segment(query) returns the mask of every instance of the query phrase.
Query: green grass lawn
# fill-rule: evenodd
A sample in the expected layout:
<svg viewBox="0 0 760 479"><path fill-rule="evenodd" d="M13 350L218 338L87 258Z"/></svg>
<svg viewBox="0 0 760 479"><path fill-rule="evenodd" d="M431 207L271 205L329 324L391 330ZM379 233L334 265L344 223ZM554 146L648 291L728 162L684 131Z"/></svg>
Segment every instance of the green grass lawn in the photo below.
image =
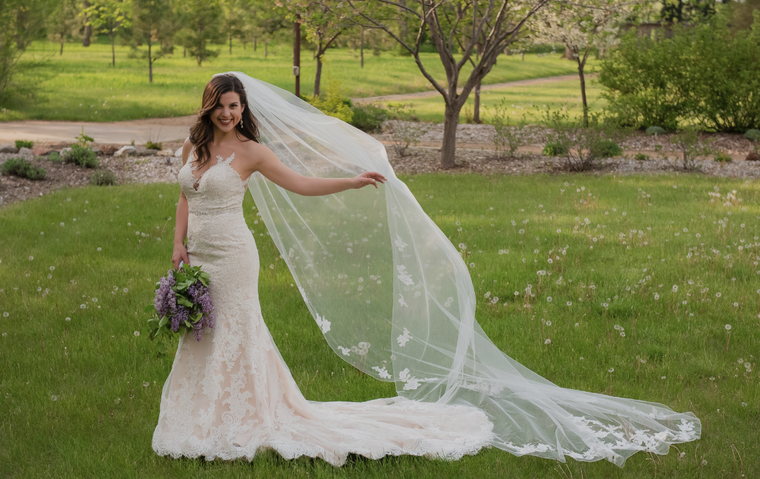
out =
<svg viewBox="0 0 760 479"><path fill-rule="evenodd" d="M22 71L12 79L18 86L0 100L0 121L32 119L106 122L146 118L192 115L199 107L204 86L215 73L227 71L241 71L291 91L295 88L292 73L292 47L288 44L270 46L268 58L264 58L263 46L254 53L250 45L245 50L239 45L233 45L232 56L222 45L220 55L198 67L193 57L184 58L180 49L174 55L160 59L154 64L154 82L149 84L147 60L129 57L130 48L117 46L115 68L111 66L111 46L102 40L85 49L80 43L66 43L62 57L58 53L58 44L42 41L34 42L22 58ZM358 52L346 48L330 50L324 59L323 82L330 78L340 79L348 97L361 97L431 90L431 86L421 74L411 57L402 57L386 51L377 57L365 50L365 67L360 69ZM523 62L519 56L502 56L484 81L488 84L575 73L575 65L554 55L526 55ZM302 51L302 94L312 94L316 64L309 51ZM443 81L446 76L436 53L422 54L426 66L433 75ZM469 66L463 73L469 74Z"/></svg>
<svg viewBox="0 0 760 479"><path fill-rule="evenodd" d="M529 86L506 88L481 92L481 120L486 123L490 123L496 107L504 103L511 124L522 122L531 123L544 123L542 113L548 107L552 110L565 108L571 120L580 118L583 112L579 79L574 79ZM436 97L390 102L390 104L406 104L422 121L443 122L445 106L441 96ZM586 78L586 88L589 111L598 112L607 104L601 97L602 89L594 79ZM460 114L460 122L466 122L472 118L474 100L471 94Z"/></svg>
<svg viewBox="0 0 760 479"><path fill-rule="evenodd" d="M702 440L674 447L667 456L634 455L622 470L609 463L557 462L529 457L518 458L494 448L452 463L404 456L373 461L353 457L344 468L334 468L319 460L285 461L268 451L250 463L167 459L156 456L150 446L162 387L173 357L156 357L154 343L132 334L145 328L144 306L152 301L154 284L170 267L177 186L160 184L64 190L0 209L0 470L4 477L32 478L131 477L479 477L530 478L758 477L760 398L757 361L760 356L760 265L760 185L756 182L685 175L588 177L579 175L513 177L439 174L404 177L413 193L455 245L463 242L479 302L477 316L485 331L503 351L559 386L665 403L677 411L693 411L703 422ZM360 374L330 351L263 228L258 224L250 197L243 204L261 254L260 290L264 317L284 358L307 398L314 400L361 400L394 395L393 386ZM528 284L533 285L532 308L524 308L523 293ZM726 207L725 194L734 190L737 199ZM715 187L724 198L711 202Z"/></svg>

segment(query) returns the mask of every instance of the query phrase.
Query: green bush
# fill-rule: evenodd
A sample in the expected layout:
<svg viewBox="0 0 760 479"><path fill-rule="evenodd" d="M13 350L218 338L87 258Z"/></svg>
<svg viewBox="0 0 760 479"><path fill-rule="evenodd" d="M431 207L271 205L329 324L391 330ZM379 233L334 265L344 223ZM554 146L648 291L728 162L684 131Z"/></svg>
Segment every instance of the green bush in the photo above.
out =
<svg viewBox="0 0 760 479"><path fill-rule="evenodd" d="M714 161L723 163L724 162L732 162L732 158L728 155L724 153L719 153L714 156Z"/></svg>
<svg viewBox="0 0 760 479"><path fill-rule="evenodd" d="M389 115L388 111L381 107L370 104L365 105L358 105L351 107L352 116L351 125L365 132L372 132L380 130L382 123L388 119Z"/></svg>
<svg viewBox="0 0 760 479"><path fill-rule="evenodd" d="M21 148L32 148L33 144L33 142L32 141L20 140L16 140L15 143L15 147L20 149Z"/></svg>
<svg viewBox="0 0 760 479"><path fill-rule="evenodd" d="M600 158L608 158L622 155L623 151L621 147L617 143L612 140L606 139L599 139L593 146L593 153L595 157Z"/></svg>
<svg viewBox="0 0 760 479"><path fill-rule="evenodd" d="M53 151L47 156L48 160L54 163L62 163L64 158L57 152Z"/></svg>
<svg viewBox="0 0 760 479"><path fill-rule="evenodd" d="M634 158L635 160L640 161L646 161L650 159L651 158L647 155L643 153L637 153Z"/></svg>
<svg viewBox="0 0 760 479"><path fill-rule="evenodd" d="M660 135L666 133L665 129L662 128L658 126L649 126L646 130L646 134L652 136Z"/></svg>
<svg viewBox="0 0 760 479"><path fill-rule="evenodd" d="M89 181L91 185L100 186L111 186L116 184L116 177L111 171L105 170L100 170L93 172L90 176Z"/></svg>
<svg viewBox="0 0 760 479"><path fill-rule="evenodd" d="M307 101L313 106L327 115L338 118L348 123L352 123L353 114L348 102L341 96L342 90L340 82L336 80L329 80L321 95L312 97L306 97Z"/></svg>
<svg viewBox="0 0 760 479"><path fill-rule="evenodd" d="M568 154L568 149L566 145L561 143L551 142L547 143L543 149L542 154L546 156L560 156Z"/></svg>
<svg viewBox="0 0 760 479"><path fill-rule="evenodd" d="M622 123L638 127L657 125L671 131L678 129L679 124L694 123L707 130L743 132L760 124L760 47L760 15L756 17L751 29L732 33L726 16L717 15L709 21L699 23L692 27L674 26L672 37L655 40L645 37L638 37L634 28L624 36L619 46L601 66L599 82L606 90L603 96L608 100L608 111L617 116Z"/></svg>
<svg viewBox="0 0 760 479"><path fill-rule="evenodd" d="M146 149L162 150L162 144L151 141L147 141L146 144Z"/></svg>
<svg viewBox="0 0 760 479"><path fill-rule="evenodd" d="M80 145L76 145L72 145L71 150L66 152L64 155L64 163L73 163L88 168L93 168L98 167L99 161L94 152L88 147L79 146Z"/></svg>
<svg viewBox="0 0 760 479"><path fill-rule="evenodd" d="M756 142L760 141L760 130L754 129L750 129L745 132L744 137L745 138L752 141Z"/></svg>
<svg viewBox="0 0 760 479"><path fill-rule="evenodd" d="M5 175L11 175L32 180L43 180L46 176L46 171L45 169L33 166L30 162L22 158L9 158L0 167L0 171Z"/></svg>

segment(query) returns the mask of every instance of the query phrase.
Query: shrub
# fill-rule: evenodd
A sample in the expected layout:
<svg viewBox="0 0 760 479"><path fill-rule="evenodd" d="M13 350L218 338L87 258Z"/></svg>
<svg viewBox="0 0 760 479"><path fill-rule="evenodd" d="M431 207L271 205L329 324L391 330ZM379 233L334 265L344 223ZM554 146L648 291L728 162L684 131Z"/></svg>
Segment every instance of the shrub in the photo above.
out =
<svg viewBox="0 0 760 479"><path fill-rule="evenodd" d="M599 81L607 91L602 95L608 100L608 109L626 124L641 127L657 125L674 132L680 123L695 123L707 129L717 131L744 131L760 124L760 74L760 17L756 17L752 28L732 33L726 16L716 15L709 21L698 23L692 27L674 26L672 38L654 40L647 37L638 37L634 28L625 36L616 51L602 63Z"/></svg>
<svg viewBox="0 0 760 479"><path fill-rule="evenodd" d="M329 80L321 95L312 97L306 97L308 102L313 106L327 115L335 117L348 123L352 122L353 114L348 102L341 97L342 90L340 82L336 80Z"/></svg>
<svg viewBox="0 0 760 479"><path fill-rule="evenodd" d="M10 158L4 162L0 168L0 171L5 175L11 175L32 180L41 180L45 179L46 173L45 169L33 166L30 162L22 158Z"/></svg>
<svg viewBox="0 0 760 479"><path fill-rule="evenodd" d="M723 163L726 162L732 162L732 158L728 155L724 153L719 153L714 156L714 161Z"/></svg>
<svg viewBox="0 0 760 479"><path fill-rule="evenodd" d="M517 152L519 148L524 142L522 131L526 122L524 116L522 122L514 126L511 126L507 112L507 106L506 99L502 99L502 101L495 107L492 116L492 122L495 128L494 139L495 155L497 159L502 159L506 157L513 158L517 156Z"/></svg>
<svg viewBox="0 0 760 479"><path fill-rule="evenodd" d="M687 171L692 171L701 168L701 165L696 165L697 157L709 155L712 151L709 145L700 143L697 130L693 128L686 128L671 139L671 143L682 155L682 168Z"/></svg>
<svg viewBox="0 0 760 479"><path fill-rule="evenodd" d="M760 130L754 129L749 129L751 130L746 131L743 137L751 141L756 142L760 141Z"/></svg>
<svg viewBox="0 0 760 479"><path fill-rule="evenodd" d="M407 155L409 146L416 146L419 142L421 137L428 131L429 127L427 124L419 122L415 114L414 110L406 110L411 105L405 104L389 105L389 114L394 120L388 122L393 149L399 157L403 157Z"/></svg>
<svg viewBox="0 0 760 479"><path fill-rule="evenodd" d="M548 142L542 150L542 154L546 156L562 156L568 154L568 147L562 143L552 142Z"/></svg>
<svg viewBox="0 0 760 479"><path fill-rule="evenodd" d="M598 158L608 158L622 155L623 151L621 147L614 141L609 139L598 139L593 146L594 150L593 154Z"/></svg>
<svg viewBox="0 0 760 479"><path fill-rule="evenodd" d="M21 148L32 148L33 144L33 142L32 141L20 140L16 140L15 143L15 147L20 149Z"/></svg>
<svg viewBox="0 0 760 479"><path fill-rule="evenodd" d="M62 163L64 159L58 152L53 151L47 156L48 160L54 163Z"/></svg>
<svg viewBox="0 0 760 479"><path fill-rule="evenodd" d="M99 170L92 173L89 180L91 185L100 186L111 186L116 184L116 177L111 171L105 170Z"/></svg>
<svg viewBox="0 0 760 479"><path fill-rule="evenodd" d="M88 168L94 168L98 166L99 162L94 152L89 147L85 147L75 144L71 146L71 150L66 152L64 156L64 163L73 163Z"/></svg>
<svg viewBox="0 0 760 479"><path fill-rule="evenodd" d="M352 116L351 125L365 132L372 132L380 130L382 127L382 123L388 119L389 115L388 111L385 109L376 105L370 104L358 105L351 107Z"/></svg>
<svg viewBox="0 0 760 479"><path fill-rule="evenodd" d="M151 141L147 141L146 146L147 149L162 150L162 144Z"/></svg>
<svg viewBox="0 0 760 479"><path fill-rule="evenodd" d="M646 134L651 136L655 136L660 135L665 133L664 129L658 126L649 126L646 130Z"/></svg>
<svg viewBox="0 0 760 479"><path fill-rule="evenodd" d="M650 159L651 158L647 155L643 153L637 153L634 157L635 160L640 161L646 161Z"/></svg>

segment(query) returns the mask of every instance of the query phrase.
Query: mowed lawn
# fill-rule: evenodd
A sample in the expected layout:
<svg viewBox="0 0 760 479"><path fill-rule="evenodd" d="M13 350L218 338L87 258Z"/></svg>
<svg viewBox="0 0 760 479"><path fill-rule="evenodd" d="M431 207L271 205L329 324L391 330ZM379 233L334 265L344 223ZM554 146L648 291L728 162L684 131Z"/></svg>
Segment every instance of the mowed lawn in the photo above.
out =
<svg viewBox="0 0 760 479"><path fill-rule="evenodd" d="M481 122L492 123L497 107L502 108L511 125L520 124L544 123L544 113L547 108L553 111L562 109L566 111L571 122L582 117L583 108L580 85L578 78L571 80L565 80L526 86L499 88L494 90L482 90L481 95ZM413 111L422 121L443 122L445 107L442 97L439 95L434 97L387 102L396 105L406 104L406 110ZM602 97L603 88L596 82L595 77L586 77L586 90L588 106L591 112L599 112L606 106L606 102ZM460 114L460 122L464 123L473 119L474 98L471 94Z"/></svg>
<svg viewBox="0 0 760 479"><path fill-rule="evenodd" d="M311 459L285 461L273 452L264 452L251 463L161 458L151 450L151 436L157 420L162 387L174 356L158 357L144 333L144 306L152 301L154 284L170 267L177 186L160 184L68 189L0 209L0 469L4 478L146 477L314 477L632 478L655 477L711 478L760 476L758 359L760 355L760 185L756 182L685 175L587 177L580 175L514 177L440 174L403 177L426 211L460 249L470 267L478 301L477 317L487 334L507 354L560 386L665 403L677 411L693 411L703 422L702 440L673 447L667 456L634 455L622 470L608 462L566 464L530 457L518 458L494 448L453 463L405 456L373 461L354 456L342 469ZM309 313L248 197L243 206L261 255L260 291L264 317L287 364L308 399L361 401L395 394L393 386L360 374L331 351Z"/></svg>
<svg viewBox="0 0 760 479"><path fill-rule="evenodd" d="M149 84L147 59L130 58L131 50L123 46L116 46L116 67L111 67L111 46L102 38L87 48L78 43L66 43L63 55L58 54L59 44L45 41L35 41L21 59L21 72L13 78L14 87L0 101L0 121L32 119L45 120L94 121L100 122L191 115L199 108L204 86L216 72L241 71L290 91L294 90L294 78L292 74L292 48L290 44L270 45L267 58L261 44L255 53L250 45L245 49L234 43L231 56L226 46L219 45L220 55L198 66L194 58L184 57L179 47L175 54L159 59L154 65L154 81ZM330 79L340 80L345 96L353 98L424 91L434 89L419 71L413 59L386 51L375 57L370 50L365 50L365 67L360 67L359 52L349 48L332 49L326 54L323 72L323 86ZM574 62L560 59L558 54L533 55L519 56L501 56L483 83L488 84L569 74L576 72ZM316 66L310 51L303 50L301 61L302 94L312 95ZM437 53L423 53L423 62L434 77L445 83L444 71ZM466 65L462 75L469 75L471 67Z"/></svg>

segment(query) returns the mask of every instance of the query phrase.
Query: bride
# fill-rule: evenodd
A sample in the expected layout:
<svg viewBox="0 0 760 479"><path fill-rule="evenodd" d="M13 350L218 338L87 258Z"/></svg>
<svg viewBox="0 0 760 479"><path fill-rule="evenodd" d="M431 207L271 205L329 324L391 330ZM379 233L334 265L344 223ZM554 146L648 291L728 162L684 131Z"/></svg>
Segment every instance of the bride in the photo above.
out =
<svg viewBox="0 0 760 479"><path fill-rule="evenodd" d="M381 143L341 121L325 115L283 90L237 72L215 75L204 90L202 108L183 148L183 166L177 175L181 191L177 209L173 264L202 265L209 275L217 325L198 342L191 337L181 337L171 371L163 389L158 424L153 435L153 448L159 455L251 460L261 448L273 449L286 458L317 457L341 466L352 452L370 458L405 454L456 459L492 445L516 455L533 455L565 461L566 456L582 461L609 460L620 466L637 450L666 454L670 445L699 439L702 425L692 413L677 413L660 404L561 388L538 376L497 349L475 321L475 297L469 274L458 252L424 212L404 184L394 176ZM247 189L253 195L257 208L325 339L339 356L376 379L396 382L398 397L364 402L318 402L305 400L264 324L258 297L259 259L253 235L244 221L242 202Z"/></svg>

